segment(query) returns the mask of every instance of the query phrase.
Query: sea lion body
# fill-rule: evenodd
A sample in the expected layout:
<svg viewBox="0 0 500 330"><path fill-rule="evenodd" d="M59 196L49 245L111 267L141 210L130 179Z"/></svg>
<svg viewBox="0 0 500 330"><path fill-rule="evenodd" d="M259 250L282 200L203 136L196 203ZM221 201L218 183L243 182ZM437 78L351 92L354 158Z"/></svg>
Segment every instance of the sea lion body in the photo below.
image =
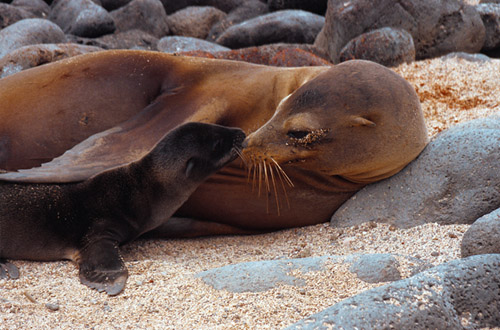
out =
<svg viewBox="0 0 500 330"><path fill-rule="evenodd" d="M5 120L0 123L0 168L11 170L33 167L57 157L41 167L15 173L0 174L0 180L35 182L70 182L82 180L113 167L126 164L139 158L150 150L165 132L182 123L196 121L238 127L248 135L245 157L254 166L249 174L239 159L218 172L201 185L171 220L156 230L156 236L192 236L259 232L326 222L339 206L363 186L393 174L416 157L427 143L427 134L417 94L405 80L390 70L374 63L363 61L351 61L331 67L278 68L239 62L176 56L154 52L136 51L104 51L80 56L21 72L0 80L0 114ZM329 137L321 142L303 146L288 135L287 126L294 124L297 131L325 131ZM265 184L265 174L275 159L294 185L283 185L274 164ZM294 159L288 156L293 152L305 154L302 158ZM259 170L264 174L259 175L258 164L267 164ZM299 91L302 98L294 98ZM312 162L315 157L323 161Z"/></svg>
<svg viewBox="0 0 500 330"><path fill-rule="evenodd" d="M245 135L241 130L199 123L189 123L174 129L149 153L139 160L128 165L108 170L82 182L57 184L43 183L22 183L0 182L0 259L56 260L65 259L73 260L79 264L81 281L91 287L105 291L112 295L119 293L123 289L127 276L127 270L119 255L118 245L126 243L159 226L179 208L202 181L236 157L236 149L240 147Z"/></svg>

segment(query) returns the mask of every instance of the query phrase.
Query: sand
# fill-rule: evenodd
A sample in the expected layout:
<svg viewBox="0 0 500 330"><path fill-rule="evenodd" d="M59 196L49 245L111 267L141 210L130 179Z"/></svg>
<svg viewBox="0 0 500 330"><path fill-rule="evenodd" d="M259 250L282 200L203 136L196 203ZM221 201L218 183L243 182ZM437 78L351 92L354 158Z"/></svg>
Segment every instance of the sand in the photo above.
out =
<svg viewBox="0 0 500 330"><path fill-rule="evenodd" d="M282 285L269 291L257 293L235 293L215 290L193 276L200 271L241 262L329 255L347 255L355 253L392 253L417 257L435 265L460 258L460 242L469 225L442 226L429 224L408 229L398 229L385 224L371 225L365 224L351 228L340 229L331 227L327 224L287 230L262 235L217 237L179 240L141 240L125 246L122 250L130 275L125 291L117 297L110 297L79 284L77 268L73 263L64 261L47 263L20 261L14 261L22 273L19 280L0 280L0 329L252 329L280 329L352 295L385 283L367 284L348 271L348 266L328 263L323 271L315 271L302 274L299 270L294 273L307 281L304 287ZM443 130L458 123L493 114L499 111L500 79L500 61L474 63L459 59L446 60L434 59L400 66L394 70L403 75L416 89L420 97L431 137ZM401 261L401 273L409 277L408 263Z"/></svg>

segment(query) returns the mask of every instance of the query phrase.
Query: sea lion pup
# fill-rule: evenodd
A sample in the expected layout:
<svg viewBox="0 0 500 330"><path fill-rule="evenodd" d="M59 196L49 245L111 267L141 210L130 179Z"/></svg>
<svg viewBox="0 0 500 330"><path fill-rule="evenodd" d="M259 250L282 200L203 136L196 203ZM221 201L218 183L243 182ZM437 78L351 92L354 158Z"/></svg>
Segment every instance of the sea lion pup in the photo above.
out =
<svg viewBox="0 0 500 330"><path fill-rule="evenodd" d="M0 182L0 259L0 275L18 277L17 269L4 259L52 260L69 259L78 264L81 283L114 296L122 291L125 285L128 273L118 249L119 245L130 241L162 224L176 211L202 181L236 157L245 135L240 129L200 123L189 123L172 130L143 158L126 166L111 169L80 183L54 184L10 183Z"/></svg>
<svg viewBox="0 0 500 330"><path fill-rule="evenodd" d="M114 167L136 160L149 150L168 131L181 123L197 121L241 128L248 135L245 156L252 169L249 175L238 159L212 176L199 187L172 219L150 234L180 237L222 234L250 233L316 224L327 221L339 206L365 185L392 175L418 155L427 143L427 133L418 97L410 84L391 70L372 62L355 60L328 67L278 68L233 61L175 56L154 52L121 50L98 52L75 57L24 71L0 80L0 169L29 169L0 175L0 179L15 182L70 182L83 180ZM286 176L274 166L277 162L294 185L288 186Z"/></svg>

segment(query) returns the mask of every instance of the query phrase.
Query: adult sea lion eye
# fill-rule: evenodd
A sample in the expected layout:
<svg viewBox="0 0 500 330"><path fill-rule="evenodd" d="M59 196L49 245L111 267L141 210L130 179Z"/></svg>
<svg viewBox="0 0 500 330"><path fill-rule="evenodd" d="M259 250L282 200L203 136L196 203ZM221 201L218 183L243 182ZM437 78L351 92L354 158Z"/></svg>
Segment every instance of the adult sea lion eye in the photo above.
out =
<svg viewBox="0 0 500 330"><path fill-rule="evenodd" d="M300 131L290 130L289 132L288 130L287 136L294 139L302 139L306 137L310 132L306 131Z"/></svg>

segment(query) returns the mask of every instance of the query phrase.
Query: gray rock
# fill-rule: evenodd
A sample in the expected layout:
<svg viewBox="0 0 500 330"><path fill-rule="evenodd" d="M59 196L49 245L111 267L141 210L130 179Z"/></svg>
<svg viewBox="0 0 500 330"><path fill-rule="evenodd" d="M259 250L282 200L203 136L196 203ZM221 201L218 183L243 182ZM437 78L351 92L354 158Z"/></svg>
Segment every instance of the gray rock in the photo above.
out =
<svg viewBox="0 0 500 330"><path fill-rule="evenodd" d="M42 0L15 0L10 4L17 7L25 10L31 13L35 16L41 18L46 18L48 15L50 11L50 7L47 3Z"/></svg>
<svg viewBox="0 0 500 330"><path fill-rule="evenodd" d="M48 17L52 21L59 25L65 33L72 34L83 37L88 37L92 38L97 37L114 32L115 26L113 19L109 13L103 8L90 0L55 0L52 4L52 9Z"/></svg>
<svg viewBox="0 0 500 330"><path fill-rule="evenodd" d="M191 6L211 6L219 9L227 13L243 4L248 0L174 0L161 0L167 13L167 14L171 14L181 9Z"/></svg>
<svg viewBox="0 0 500 330"><path fill-rule="evenodd" d="M224 19L228 15L215 7L204 6L206 7L188 7L178 11L168 17L168 24L172 34L178 36L184 36L202 39L207 38L210 30L215 23Z"/></svg>
<svg viewBox="0 0 500 330"><path fill-rule="evenodd" d="M480 4L475 7L481 18L485 27L486 34L485 36L485 40L482 51L495 49L500 46L500 3L496 4L490 3L486 3L484 4Z"/></svg>
<svg viewBox="0 0 500 330"><path fill-rule="evenodd" d="M226 51L230 49L211 42L199 39L189 37L185 37L169 36L161 39L158 43L157 47L159 51L167 53L173 53L191 51L200 50L210 52Z"/></svg>
<svg viewBox="0 0 500 330"><path fill-rule="evenodd" d="M313 43L316 36L323 26L325 20L322 16L299 10L285 10L268 14L251 19L229 28L216 39L217 43L230 48L240 48L280 42L291 43Z"/></svg>
<svg viewBox="0 0 500 330"><path fill-rule="evenodd" d="M195 275L209 285L218 290L227 290L233 292L259 292L276 288L280 283L288 285L300 287L305 285L305 280L289 274L294 270L299 270L303 273L324 270L324 264L327 262L340 264L345 263L350 264L350 270L361 279L371 283L401 279L398 269L400 260L414 274L429 268L429 264L419 259L405 256L385 254L378 254L368 255L356 254L345 256L327 256L292 259L284 259L249 262L225 266L201 272ZM382 274L373 274L377 271ZM370 267L375 268L370 271Z"/></svg>
<svg viewBox="0 0 500 330"><path fill-rule="evenodd" d="M127 31L106 35L99 38L90 38L74 37L68 36L69 41L83 45L94 46L104 49L132 49L153 50L157 49L158 38L151 35L146 32L139 30L129 30Z"/></svg>
<svg viewBox="0 0 500 330"><path fill-rule="evenodd" d="M312 12L320 15L324 15L326 11L328 0L268 0L267 2L270 10L272 11L288 9L298 9Z"/></svg>
<svg viewBox="0 0 500 330"><path fill-rule="evenodd" d="M419 1L405 0L398 1L392 0L352 0L347 2L342 0L329 0L326 16L325 26L316 39L315 44L329 52L332 61L338 63L341 50L350 40L366 32L384 27L392 27L406 30L412 35L415 46L417 59L436 57L454 51L461 51L473 53L478 52L484 44L485 29L480 17L474 8L466 4L461 0L423 0Z"/></svg>
<svg viewBox="0 0 500 330"><path fill-rule="evenodd" d="M245 21L262 15L268 13L268 9L267 5L257 0L253 0L251 1L245 1L243 4L229 12L228 15L217 23L213 25L208 35L207 40L211 41L215 41L222 33L230 27Z"/></svg>
<svg viewBox="0 0 500 330"><path fill-rule="evenodd" d="M286 329L450 329L473 329L500 326L500 254L475 256L450 262L428 270L410 278L385 285L362 293L344 300L321 312L313 315L292 325Z"/></svg>
<svg viewBox="0 0 500 330"><path fill-rule="evenodd" d="M490 57L484 54L479 53L473 54L471 54L463 52L453 52L441 57L441 60L445 61L453 58L457 58L472 62L487 62L492 61Z"/></svg>
<svg viewBox="0 0 500 330"><path fill-rule="evenodd" d="M358 278L369 283L375 283L400 280L401 279L401 275L399 271L399 263L394 256L387 254L372 254L368 255L361 255L358 260L353 262L349 270L357 275Z"/></svg>
<svg viewBox="0 0 500 330"><path fill-rule="evenodd" d="M32 18L34 19L25 19L17 22L5 28L0 31L0 58L1 58L10 52L18 48L28 45L44 43L58 43L67 42L63 31L55 24L45 19Z"/></svg>
<svg viewBox="0 0 500 330"><path fill-rule="evenodd" d="M415 48L412 36L405 30L386 27L365 33L353 39L341 50L339 60L341 62L353 59L360 59L369 60L387 66L396 66L403 63L409 63L415 61Z"/></svg>
<svg viewBox="0 0 500 330"><path fill-rule="evenodd" d="M500 254L500 208L480 218L472 224L472 226L465 232L461 245L461 251L462 257L481 254L489 254L493 253Z"/></svg>
<svg viewBox="0 0 500 330"><path fill-rule="evenodd" d="M36 16L22 8L17 7L9 4L0 3L0 30L23 19L33 18Z"/></svg>
<svg viewBox="0 0 500 330"><path fill-rule="evenodd" d="M383 181L366 186L342 205L334 214L331 221L332 226L350 226L369 221L374 221L390 223L398 227L406 228L432 222L443 224L473 223L478 218L500 207L500 114L457 125L441 133L424 150L420 156L399 173Z"/></svg>
<svg viewBox="0 0 500 330"><path fill-rule="evenodd" d="M273 260L249 262L226 266L209 270L196 274L195 277L200 278L207 284L218 290L227 290L233 292L259 292L269 290L281 283L294 286L305 286L305 280L289 275L292 270L300 269L302 272L317 271L323 269L324 262L329 259L336 259L339 257L311 257L307 258L282 260Z"/></svg>
<svg viewBox="0 0 500 330"><path fill-rule="evenodd" d="M23 70L70 57L91 52L102 50L102 48L66 43L64 44L45 44L31 45L18 48L0 59L0 79Z"/></svg>
<svg viewBox="0 0 500 330"><path fill-rule="evenodd" d="M114 20L118 32L122 32L130 30L141 30L159 38L169 34L169 30L167 20L167 15L160 1L158 0L133 0L132 2L112 12L111 15Z"/></svg>

